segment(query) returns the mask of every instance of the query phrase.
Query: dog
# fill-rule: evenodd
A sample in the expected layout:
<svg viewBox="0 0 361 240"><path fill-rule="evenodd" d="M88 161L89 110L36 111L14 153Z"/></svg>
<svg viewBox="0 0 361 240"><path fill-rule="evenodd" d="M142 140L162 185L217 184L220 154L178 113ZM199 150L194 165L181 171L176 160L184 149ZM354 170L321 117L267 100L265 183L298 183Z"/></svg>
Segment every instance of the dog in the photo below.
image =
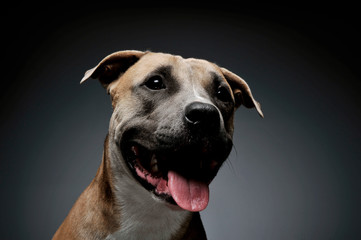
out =
<svg viewBox="0 0 361 240"><path fill-rule="evenodd" d="M206 208L209 200L209 185L228 156L232 148L233 122L235 110L242 105L248 108L256 108L260 116L264 117L260 105L253 97L250 88L243 79L230 71L206 60L187 58L170 54L129 50L116 52L107 56L95 67L86 72L81 83L91 78L98 79L111 97L113 112L110 121L108 133L105 140L102 161L94 179L80 196L55 234L52 239L154 239L158 240L195 239L206 239L206 234L201 221L199 212Z"/></svg>

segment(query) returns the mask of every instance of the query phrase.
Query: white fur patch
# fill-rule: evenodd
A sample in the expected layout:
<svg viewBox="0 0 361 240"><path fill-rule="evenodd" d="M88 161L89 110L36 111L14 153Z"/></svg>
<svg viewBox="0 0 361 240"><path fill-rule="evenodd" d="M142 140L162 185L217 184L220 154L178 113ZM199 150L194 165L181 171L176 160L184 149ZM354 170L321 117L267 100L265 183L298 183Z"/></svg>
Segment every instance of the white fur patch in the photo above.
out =
<svg viewBox="0 0 361 240"><path fill-rule="evenodd" d="M194 83L192 88L193 90L193 95L195 99L201 102L208 103L212 104L212 102L208 99L201 96L198 92L195 86L195 85Z"/></svg>

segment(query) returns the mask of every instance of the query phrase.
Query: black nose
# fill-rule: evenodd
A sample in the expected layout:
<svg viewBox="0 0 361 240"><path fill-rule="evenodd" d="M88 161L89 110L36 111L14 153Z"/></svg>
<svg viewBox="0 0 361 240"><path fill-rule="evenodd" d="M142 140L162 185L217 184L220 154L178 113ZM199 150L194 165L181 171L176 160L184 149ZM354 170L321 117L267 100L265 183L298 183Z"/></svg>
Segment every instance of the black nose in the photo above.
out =
<svg viewBox="0 0 361 240"><path fill-rule="evenodd" d="M218 131L220 124L220 118L218 110L213 105L205 103L197 102L193 102L186 107L185 112L185 120L188 126L194 128L196 128L202 130L207 130Z"/></svg>

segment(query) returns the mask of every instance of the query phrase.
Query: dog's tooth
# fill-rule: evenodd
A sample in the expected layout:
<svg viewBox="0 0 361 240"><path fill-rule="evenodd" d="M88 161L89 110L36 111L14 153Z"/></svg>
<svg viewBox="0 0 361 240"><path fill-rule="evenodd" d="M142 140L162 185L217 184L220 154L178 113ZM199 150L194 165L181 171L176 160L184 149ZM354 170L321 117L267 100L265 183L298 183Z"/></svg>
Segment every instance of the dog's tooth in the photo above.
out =
<svg viewBox="0 0 361 240"><path fill-rule="evenodd" d="M132 145L131 150L134 155L134 156L138 156L138 153L139 151L137 146L133 146Z"/></svg>
<svg viewBox="0 0 361 240"><path fill-rule="evenodd" d="M156 164L155 163L152 167L152 171L153 173L157 173L159 169L158 170L158 165Z"/></svg>
<svg viewBox="0 0 361 240"><path fill-rule="evenodd" d="M153 155L150 162L150 166L154 167L152 166L157 165L158 161L156 158L155 154L153 154Z"/></svg>

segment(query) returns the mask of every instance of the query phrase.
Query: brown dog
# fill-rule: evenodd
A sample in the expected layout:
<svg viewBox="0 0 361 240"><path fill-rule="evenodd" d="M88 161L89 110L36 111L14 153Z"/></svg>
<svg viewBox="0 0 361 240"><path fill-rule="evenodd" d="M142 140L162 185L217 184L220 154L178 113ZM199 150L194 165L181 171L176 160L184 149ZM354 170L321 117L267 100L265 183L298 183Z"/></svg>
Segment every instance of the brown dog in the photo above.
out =
<svg viewBox="0 0 361 240"><path fill-rule="evenodd" d="M246 82L235 74L208 61L196 59L187 59L169 54L134 51L120 51L107 56L94 68L87 71L81 83L90 78L99 79L110 95L114 111L110 121L109 131L105 141L102 162L94 179L78 199L65 220L55 234L53 239L165 239L207 239L200 218L199 212L206 208L209 198L209 190L208 186L231 151L232 143L234 111L241 105L251 108L255 107L263 118L259 103L255 101Z"/></svg>

